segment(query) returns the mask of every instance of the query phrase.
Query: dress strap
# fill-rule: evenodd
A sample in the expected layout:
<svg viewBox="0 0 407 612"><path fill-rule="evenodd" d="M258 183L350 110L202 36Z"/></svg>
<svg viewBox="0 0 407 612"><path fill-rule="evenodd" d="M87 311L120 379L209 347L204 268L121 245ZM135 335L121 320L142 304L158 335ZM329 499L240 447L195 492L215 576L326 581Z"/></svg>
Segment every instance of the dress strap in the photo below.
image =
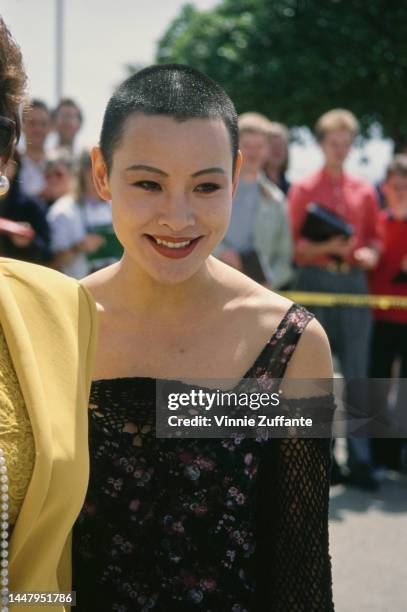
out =
<svg viewBox="0 0 407 612"><path fill-rule="evenodd" d="M307 325L315 316L301 305L294 302L284 316L255 364L253 375L256 377L265 376L275 378L281 378L284 376L288 363L294 352L300 338Z"/></svg>

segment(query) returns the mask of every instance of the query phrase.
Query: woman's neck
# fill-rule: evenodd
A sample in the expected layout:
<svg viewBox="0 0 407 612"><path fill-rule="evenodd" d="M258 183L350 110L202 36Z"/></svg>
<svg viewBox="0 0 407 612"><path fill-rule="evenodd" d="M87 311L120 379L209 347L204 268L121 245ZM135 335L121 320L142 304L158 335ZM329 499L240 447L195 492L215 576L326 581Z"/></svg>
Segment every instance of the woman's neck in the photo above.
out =
<svg viewBox="0 0 407 612"><path fill-rule="evenodd" d="M138 318L158 318L163 321L173 322L174 314L179 321L204 308L204 304L208 302L208 297L212 301L214 297L214 289L217 284L214 278L212 269L213 265L211 261L207 260L200 270L191 278L186 281L174 284L158 282L138 267L125 255L117 265L111 284L112 294L115 300L115 307L128 313L137 312Z"/></svg>

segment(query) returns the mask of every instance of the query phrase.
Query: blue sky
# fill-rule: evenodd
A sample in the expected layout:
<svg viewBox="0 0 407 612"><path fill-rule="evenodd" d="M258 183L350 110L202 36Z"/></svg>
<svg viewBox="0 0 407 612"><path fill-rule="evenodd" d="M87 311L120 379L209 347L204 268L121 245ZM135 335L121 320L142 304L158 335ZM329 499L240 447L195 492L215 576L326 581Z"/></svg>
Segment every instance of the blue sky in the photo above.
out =
<svg viewBox="0 0 407 612"><path fill-rule="evenodd" d="M157 41L185 2L181 0L64 0L65 9L64 48L65 52L64 73L64 94L77 99L84 110L85 122L80 139L81 144L91 146L97 141L104 108L113 88L126 76L125 65L131 63L149 64L153 61ZM1 14L21 47L29 79L29 92L31 96L41 98L51 105L55 104L55 8L57 0L1 0ZM355 150L351 156L348 166L355 174L376 180L383 174L383 169L389 158L391 149L390 143L375 140L367 145L364 151ZM321 160L317 148L311 141L306 148L293 145L291 153L291 178L296 179L319 166ZM193 0L196 7L205 10L217 4L217 0ZM366 156L370 161L364 164L359 161Z"/></svg>

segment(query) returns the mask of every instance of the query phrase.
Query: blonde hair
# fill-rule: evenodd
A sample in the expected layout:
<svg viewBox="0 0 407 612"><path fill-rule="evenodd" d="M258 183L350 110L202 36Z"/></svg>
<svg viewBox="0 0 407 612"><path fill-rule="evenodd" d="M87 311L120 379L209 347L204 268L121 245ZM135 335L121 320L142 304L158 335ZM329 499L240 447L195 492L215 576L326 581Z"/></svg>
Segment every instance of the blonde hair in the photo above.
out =
<svg viewBox="0 0 407 612"><path fill-rule="evenodd" d="M275 136L279 136L285 140L288 144L289 136L289 132L286 126L281 123L277 122L270 122L269 125L269 130L268 135L271 137Z"/></svg>
<svg viewBox="0 0 407 612"><path fill-rule="evenodd" d="M271 122L263 115L259 113L253 112L242 113L238 118L238 126L240 135L244 133L259 133L268 136L270 130L270 126Z"/></svg>
<svg viewBox="0 0 407 612"><path fill-rule="evenodd" d="M328 111L319 118L315 126L315 134L318 141L323 140L327 133L336 130L345 130L351 133L355 138L359 130L359 124L354 114L347 110L338 108Z"/></svg>

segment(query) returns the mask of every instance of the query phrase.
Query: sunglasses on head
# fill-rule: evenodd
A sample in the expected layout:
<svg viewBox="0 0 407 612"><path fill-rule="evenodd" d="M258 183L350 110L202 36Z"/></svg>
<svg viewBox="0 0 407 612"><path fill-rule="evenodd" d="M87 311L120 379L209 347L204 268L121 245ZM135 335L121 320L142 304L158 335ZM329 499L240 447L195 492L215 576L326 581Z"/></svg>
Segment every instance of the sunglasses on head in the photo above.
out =
<svg viewBox="0 0 407 612"><path fill-rule="evenodd" d="M0 156L8 158L10 156L13 144L16 137L16 123L12 120L3 116L0 116Z"/></svg>

